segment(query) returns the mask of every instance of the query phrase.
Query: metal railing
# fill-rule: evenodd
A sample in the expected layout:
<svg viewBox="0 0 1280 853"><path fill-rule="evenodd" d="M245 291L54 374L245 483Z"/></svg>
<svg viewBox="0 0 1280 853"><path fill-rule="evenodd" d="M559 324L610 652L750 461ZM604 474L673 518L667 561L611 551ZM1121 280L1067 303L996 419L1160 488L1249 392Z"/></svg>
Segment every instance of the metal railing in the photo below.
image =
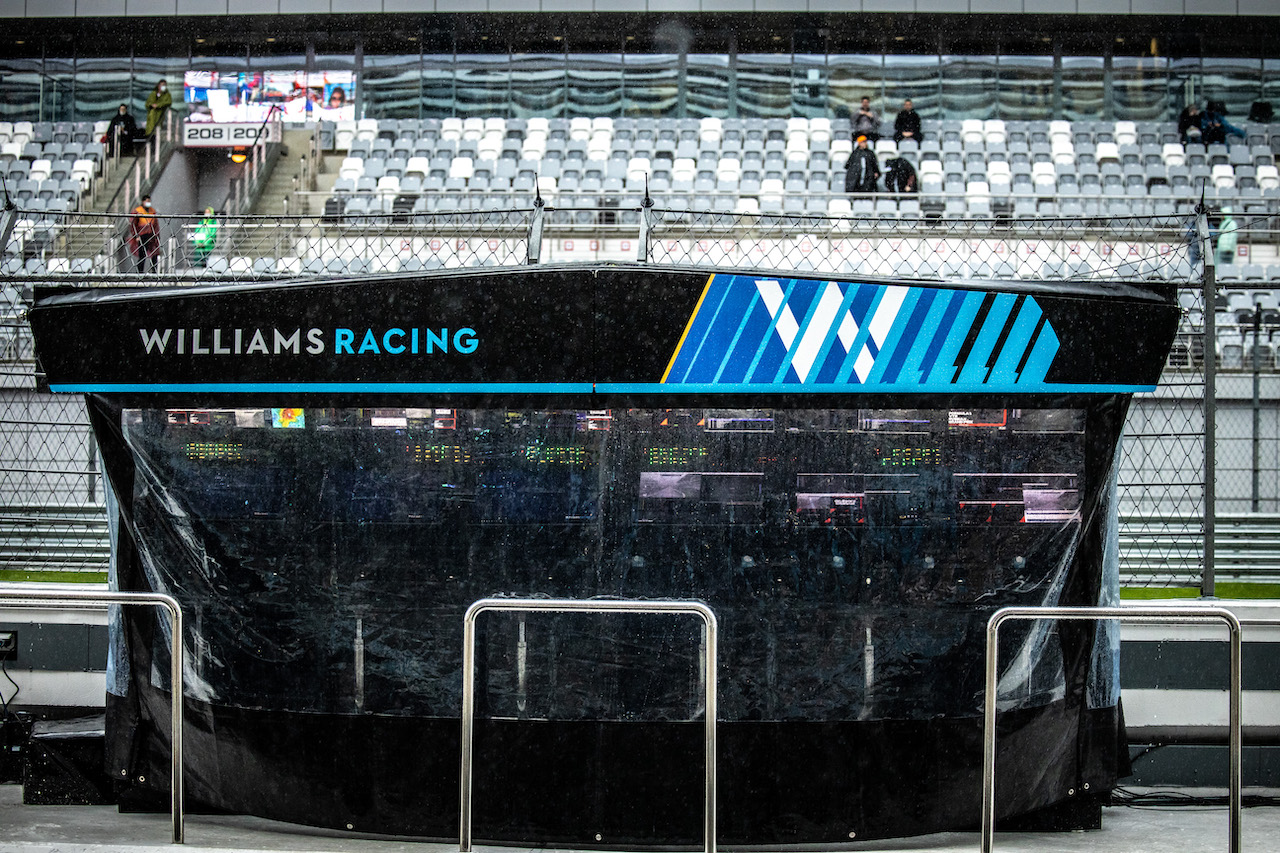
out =
<svg viewBox="0 0 1280 853"><path fill-rule="evenodd" d="M716 853L716 769L718 622L713 611L701 601L508 598L485 598L472 603L464 617L462 717L461 721L460 830L459 850L463 853L472 851L472 790L474 723L475 625L478 616L485 611L512 611L542 613L561 613L692 614L702 619L706 632L703 666L705 671L704 720L705 739L704 836L704 853Z"/></svg>
<svg viewBox="0 0 1280 853"><path fill-rule="evenodd" d="M20 608L98 609L105 604L159 606L168 611L170 619L171 755L170 790L173 843L184 843L183 766L183 620L180 604L171 596L159 593L83 590L35 590L25 587L17 588L4 584L0 589L0 603L7 607Z"/></svg>
<svg viewBox="0 0 1280 853"><path fill-rule="evenodd" d="M1219 607L1169 606L1133 606L1129 607L1007 607L996 611L990 618L987 626L984 712L982 813L981 820L981 852L991 853L994 843L995 799L996 715L998 683L998 633L1005 621L1050 619L1058 620L1097 621L1107 619L1148 622L1179 623L1218 621L1225 622L1228 628L1230 649L1229 726L1229 853L1240 853L1241 841L1240 819L1242 778L1241 696L1242 690L1241 665L1242 657L1241 622L1229 609Z"/></svg>

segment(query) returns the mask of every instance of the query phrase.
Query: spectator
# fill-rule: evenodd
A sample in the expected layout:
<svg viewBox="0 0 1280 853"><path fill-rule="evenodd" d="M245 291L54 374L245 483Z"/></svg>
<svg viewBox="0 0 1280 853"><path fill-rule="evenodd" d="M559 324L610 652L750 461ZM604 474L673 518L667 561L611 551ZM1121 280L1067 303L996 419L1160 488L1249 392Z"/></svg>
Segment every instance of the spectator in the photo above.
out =
<svg viewBox="0 0 1280 853"><path fill-rule="evenodd" d="M905 139L911 139L919 142L922 137L920 116L913 110L913 103L911 99L905 99L902 111L897 114L894 125L895 129L894 140L899 143Z"/></svg>
<svg viewBox="0 0 1280 853"><path fill-rule="evenodd" d="M146 136L150 138L172 104L172 96L167 90L167 84L165 80L160 80L153 91L146 100L147 116L145 131Z"/></svg>
<svg viewBox="0 0 1280 853"><path fill-rule="evenodd" d="M1201 125L1202 117L1198 105L1193 103L1184 108L1178 118L1177 130L1184 146L1190 142L1201 142Z"/></svg>
<svg viewBox="0 0 1280 853"><path fill-rule="evenodd" d="M120 153L132 153L133 145L138 133L136 122L129 112L126 104L121 104L110 122L102 141L106 143L108 152L114 153L117 140L120 142Z"/></svg>
<svg viewBox="0 0 1280 853"><path fill-rule="evenodd" d="M1203 112L1201 118L1201 138L1204 144L1227 144L1227 138L1228 134L1245 139L1247 134L1241 129L1230 124L1226 119L1220 104L1211 104L1209 109Z"/></svg>
<svg viewBox="0 0 1280 853"><path fill-rule="evenodd" d="M877 182L881 173L876 155L867 145L868 139L866 135L857 135L856 145L846 163L845 191L849 193L872 193L877 190Z"/></svg>
<svg viewBox="0 0 1280 853"><path fill-rule="evenodd" d="M195 229L192 235L193 255L193 261L196 266L202 268L207 265L208 258L214 249L217 238L218 224L213 207L207 207L204 212L204 216Z"/></svg>
<svg viewBox="0 0 1280 853"><path fill-rule="evenodd" d="M1222 211L1223 216L1219 225L1216 248L1217 254L1217 261L1219 265L1231 264L1235 262L1237 246L1237 224L1232 216L1233 212L1231 206L1223 206Z"/></svg>
<svg viewBox="0 0 1280 853"><path fill-rule="evenodd" d="M885 185L886 191L905 194L917 193L917 177L914 167L906 158L896 157L886 162Z"/></svg>
<svg viewBox="0 0 1280 853"><path fill-rule="evenodd" d="M160 250L160 239L157 212L153 206L149 195L144 195L140 203L133 211L129 232L128 243L136 264L136 271L143 274L157 269Z"/></svg>
<svg viewBox="0 0 1280 853"><path fill-rule="evenodd" d="M857 112L853 118L852 131L855 136L860 135L866 136L871 141L876 141L879 137L879 130L880 124L878 115L871 109L869 97L863 96Z"/></svg>

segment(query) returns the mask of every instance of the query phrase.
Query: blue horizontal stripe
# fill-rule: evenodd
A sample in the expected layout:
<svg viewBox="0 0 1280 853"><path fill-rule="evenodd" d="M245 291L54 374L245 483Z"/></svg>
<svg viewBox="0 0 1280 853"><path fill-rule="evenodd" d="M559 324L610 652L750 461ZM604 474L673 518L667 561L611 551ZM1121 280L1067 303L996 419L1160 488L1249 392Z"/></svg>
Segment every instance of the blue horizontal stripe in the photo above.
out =
<svg viewBox="0 0 1280 853"><path fill-rule="evenodd" d="M50 385L50 389L56 393L99 393L122 392L161 393L211 392L266 393L314 393L337 392L391 393L592 393L595 386L591 383L446 383L414 382L286 382L282 383L118 383L97 383Z"/></svg>
<svg viewBox="0 0 1280 853"><path fill-rule="evenodd" d="M381 383L160 383L154 384L110 383L62 384L49 386L54 393L240 393L255 394L278 393L422 393L426 394L457 393L612 394L616 393L675 394L720 394L743 393L768 394L851 394L885 393L909 395L924 394L971 394L1138 393L1155 391L1156 385L1109 385L1025 383L886 384L661 383Z"/></svg>
<svg viewBox="0 0 1280 853"><path fill-rule="evenodd" d="M963 383L930 385L916 384L861 384L857 383L837 384L706 383L598 383L595 387L597 393L663 393L686 394L694 393L717 394L740 393L773 394L834 394L863 395L868 393L913 395L924 394L999 394L1124 393L1154 392L1156 385L1100 385L1078 384L1011 383Z"/></svg>

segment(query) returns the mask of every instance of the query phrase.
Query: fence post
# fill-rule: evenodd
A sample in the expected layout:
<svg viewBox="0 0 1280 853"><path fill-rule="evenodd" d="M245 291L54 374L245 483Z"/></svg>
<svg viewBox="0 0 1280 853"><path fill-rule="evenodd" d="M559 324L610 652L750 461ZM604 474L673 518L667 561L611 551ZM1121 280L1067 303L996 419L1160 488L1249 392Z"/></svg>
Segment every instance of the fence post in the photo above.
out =
<svg viewBox="0 0 1280 853"><path fill-rule="evenodd" d="M1213 597L1215 592L1215 571L1216 471L1216 320L1215 312L1216 282L1216 258L1210 234L1206 208L1203 202L1197 208L1196 230L1203 262L1202 291L1204 326L1204 362L1205 368L1204 397L1204 546L1201 591L1202 597Z"/></svg>
<svg viewBox="0 0 1280 853"><path fill-rule="evenodd" d="M539 263L544 221L545 202L539 193L534 202L534 206L529 228L527 244L527 264L534 265Z"/></svg>
<svg viewBox="0 0 1280 853"><path fill-rule="evenodd" d="M1260 399L1260 362L1259 343L1261 331L1261 315L1262 306L1260 302L1255 302L1254 313L1252 356L1252 400L1251 473L1251 511L1258 512L1260 508L1260 440L1261 422Z"/></svg>

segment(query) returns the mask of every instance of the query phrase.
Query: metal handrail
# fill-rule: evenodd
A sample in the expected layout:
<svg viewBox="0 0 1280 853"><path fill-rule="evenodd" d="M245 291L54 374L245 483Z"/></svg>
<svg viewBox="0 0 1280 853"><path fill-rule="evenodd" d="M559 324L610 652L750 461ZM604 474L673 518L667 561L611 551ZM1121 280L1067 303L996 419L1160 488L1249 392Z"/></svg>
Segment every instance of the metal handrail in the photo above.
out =
<svg viewBox="0 0 1280 853"><path fill-rule="evenodd" d="M1241 716L1241 621L1228 609L1221 607L1175 606L1135 606L1131 607L1007 607L996 611L989 619L986 634L986 671L984 711L984 753L981 826L981 852L992 853L994 838L995 810L995 735L998 664L997 644L999 628L1006 621L1047 619L1089 621L1116 619L1127 621L1176 623L1222 621L1228 626L1230 649L1229 730L1229 853L1241 853L1241 761L1242 757Z"/></svg>
<svg viewBox="0 0 1280 853"><path fill-rule="evenodd" d="M704 705L705 739L704 853L716 853L716 767L718 623L713 611L701 601L675 600L540 599L528 598L485 598L472 603L464 615L463 671L460 794L460 853L472 853L472 818L471 814L474 716L475 623L479 614L486 611L512 611L546 613L568 612L654 614L691 614L699 616L706 627L707 637L703 663L706 672Z"/></svg>
<svg viewBox="0 0 1280 853"><path fill-rule="evenodd" d="M0 601L5 607L24 608L48 608L52 605L65 609L96 609L109 604L161 606L169 612L171 627L171 774L170 780L172 831L172 842L178 844L184 843L183 770L182 732L183 728L183 619L179 603L168 594L139 592L82 590L34 590L24 587L0 586Z"/></svg>

